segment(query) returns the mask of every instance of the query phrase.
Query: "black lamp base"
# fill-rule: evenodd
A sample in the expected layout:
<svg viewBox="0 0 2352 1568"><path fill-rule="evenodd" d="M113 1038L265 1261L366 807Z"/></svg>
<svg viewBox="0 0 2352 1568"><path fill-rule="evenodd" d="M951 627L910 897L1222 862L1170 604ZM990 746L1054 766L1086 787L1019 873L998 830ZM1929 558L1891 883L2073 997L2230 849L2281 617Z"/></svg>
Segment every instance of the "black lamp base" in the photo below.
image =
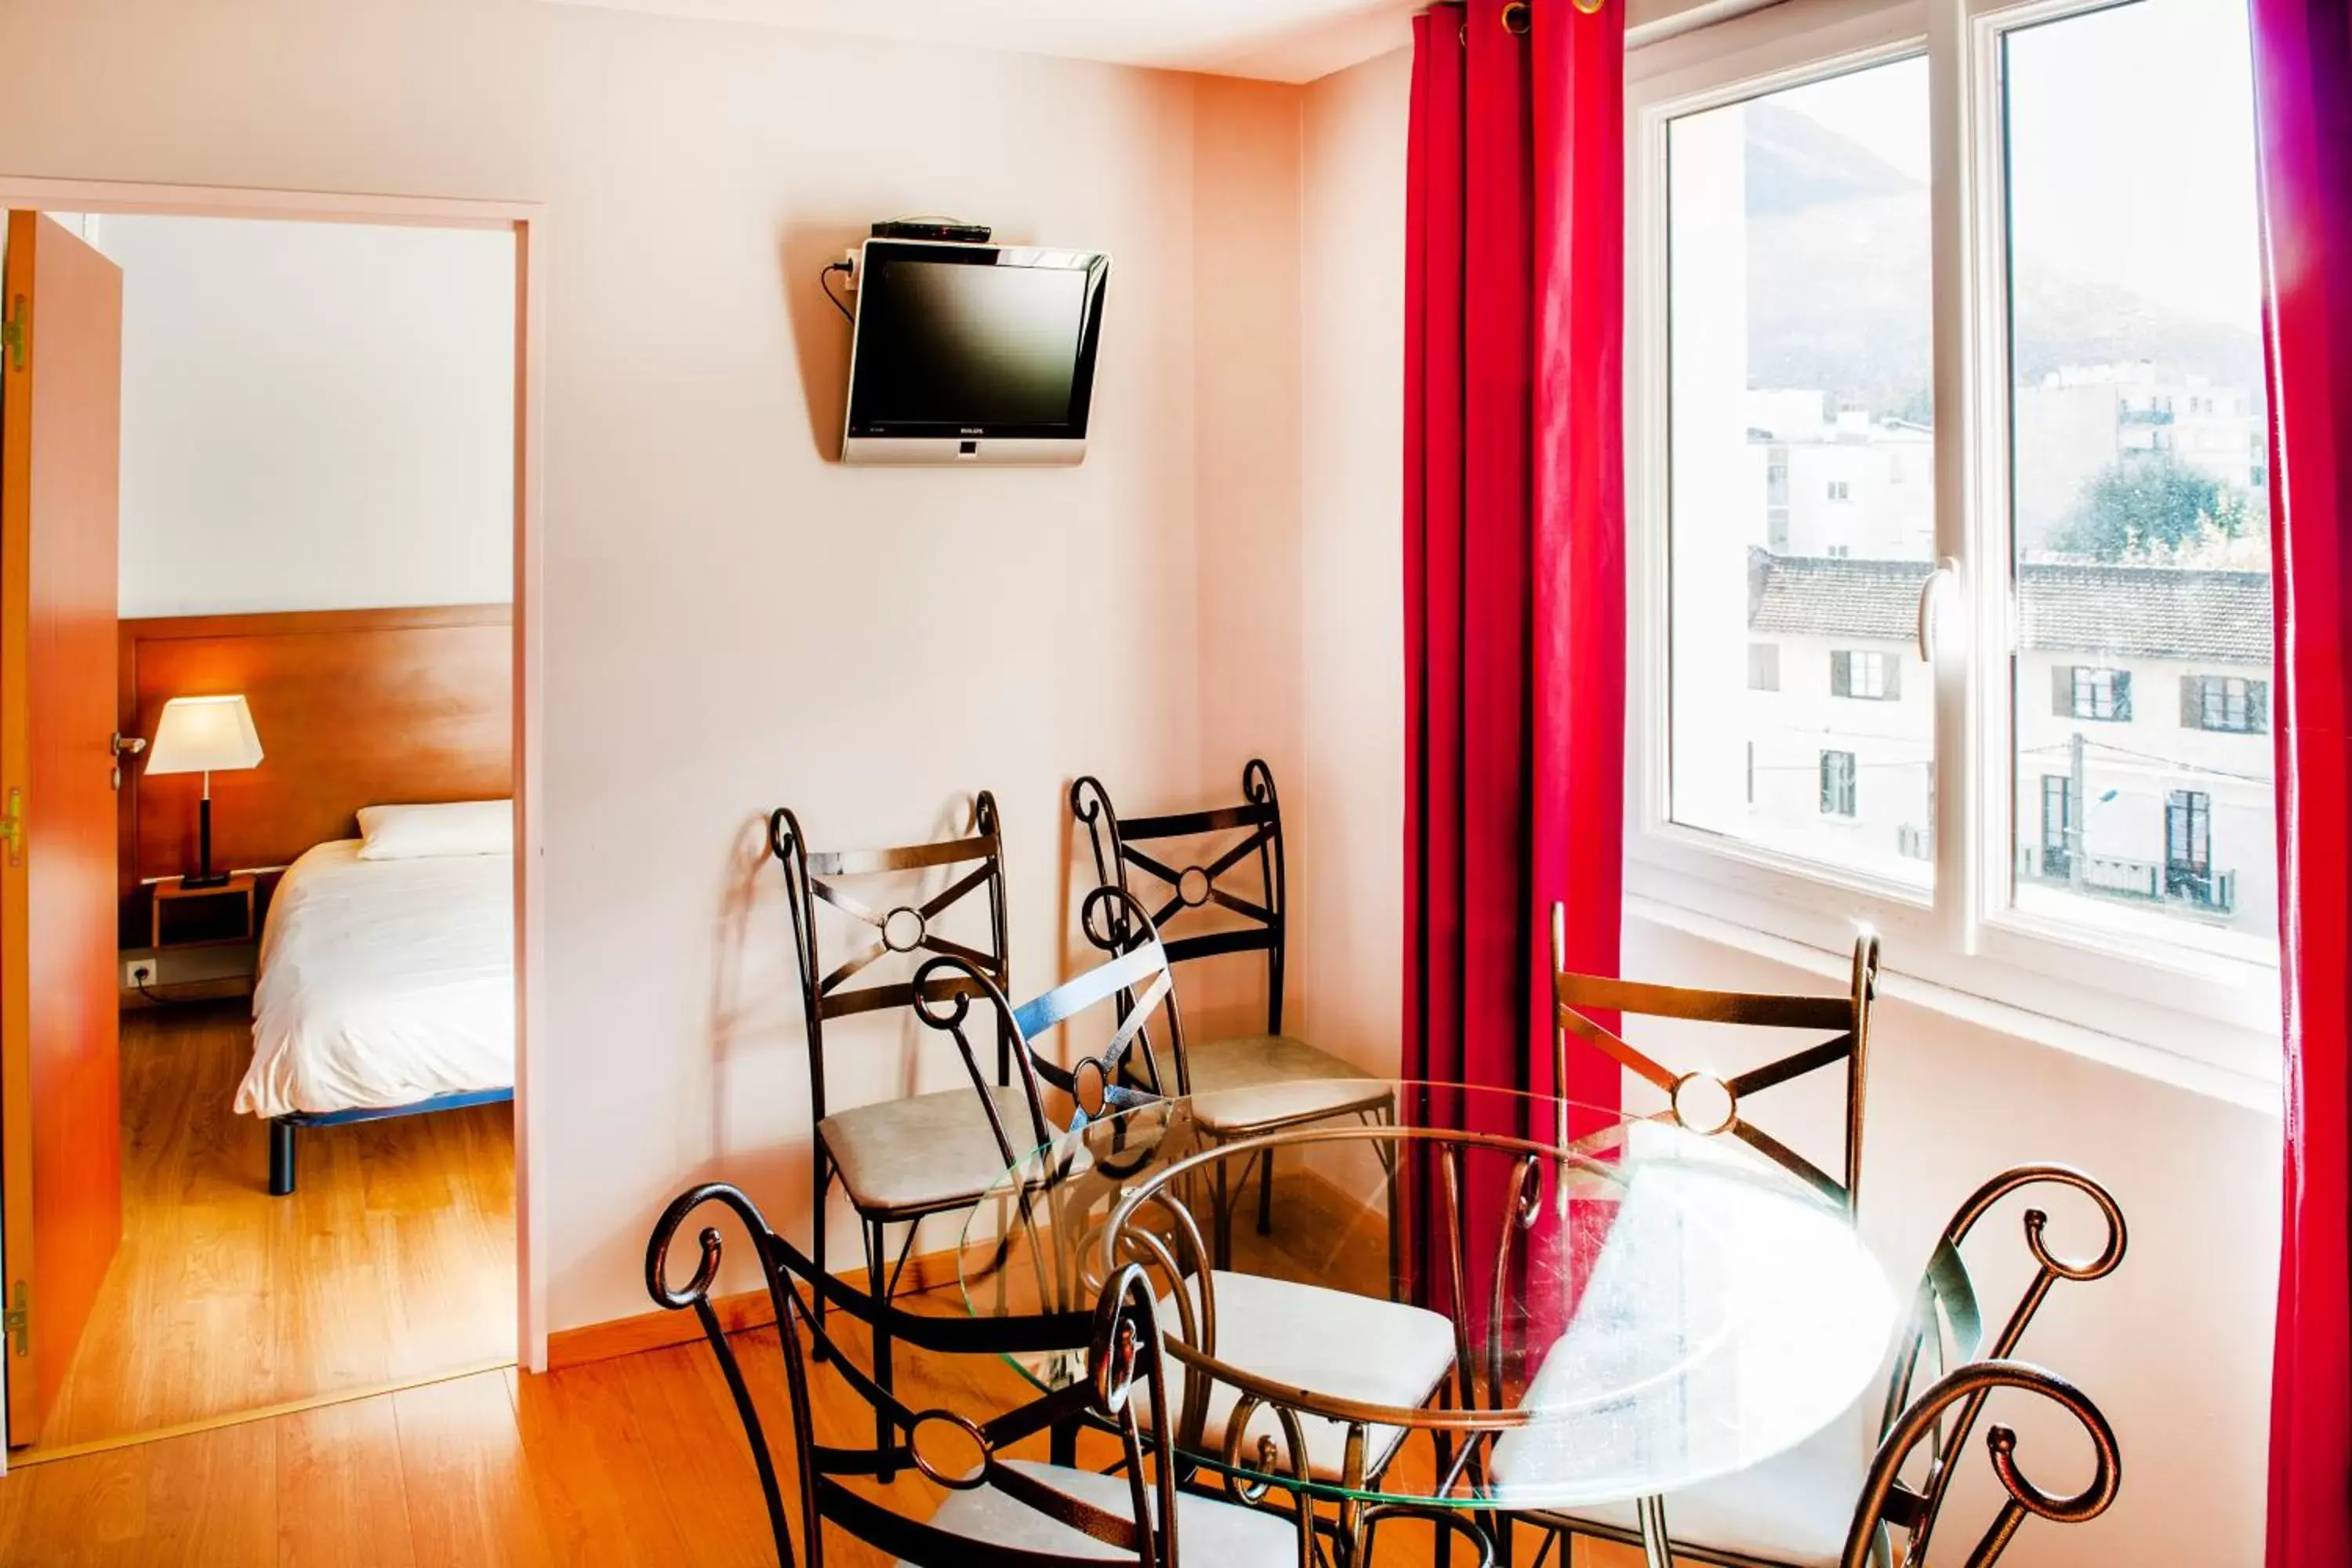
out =
<svg viewBox="0 0 2352 1568"><path fill-rule="evenodd" d="M198 872L182 875L180 885L183 889L201 889L226 886L231 879L229 872L214 872L211 860L211 803L209 794L209 773L205 777L205 792L200 801L199 833L200 854Z"/></svg>

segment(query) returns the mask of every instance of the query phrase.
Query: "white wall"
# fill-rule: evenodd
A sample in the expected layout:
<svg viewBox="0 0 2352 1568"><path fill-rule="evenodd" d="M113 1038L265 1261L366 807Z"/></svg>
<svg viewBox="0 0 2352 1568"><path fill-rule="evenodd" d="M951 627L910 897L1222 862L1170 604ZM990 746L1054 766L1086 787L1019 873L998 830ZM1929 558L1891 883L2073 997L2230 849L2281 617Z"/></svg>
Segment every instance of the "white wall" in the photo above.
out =
<svg viewBox="0 0 2352 1568"><path fill-rule="evenodd" d="M1981 1016L1969 1022L1920 1004L1916 990L1892 980L1874 1030L1864 1208L1864 1229L1898 1279L1912 1278L1950 1212L1982 1179L2025 1160L2073 1163L2111 1185L2132 1223L2129 1256L2107 1280L2056 1289L2024 1349L2088 1390L2116 1422L2126 1466L2119 1500L2099 1521L2068 1530L2029 1522L2005 1562L2032 1565L2139 1563L2235 1568L2262 1559L2271 1320L2277 1241L2277 1117L2093 1062ZM1303 961L1302 1028L1386 1068L1397 1061L1402 731L1400 442L1403 154L1410 62L1402 52L1326 79L1307 89L1305 157L1305 442L1299 665L1260 668L1263 682L1294 681L1305 697L1293 802L1315 850L1295 912ZM1638 905L1625 922L1625 971L1637 978L1735 988L1836 989L1846 959L1781 946L1764 955ZM2087 1472L2080 1440L2021 1419L2020 1464L2043 1487L2072 1489ZM1836 1106L1810 1087L1789 1086L1769 1123L1826 1160L1836 1155ZM2014 1289L2024 1250L2015 1200L1985 1225L1972 1253L1995 1285ZM2052 1245L2074 1254L2097 1246L2096 1225L2072 1205L2052 1202ZM1978 1448L1952 1522L1980 1521L1989 1468ZM1696 1063L1737 1069L1738 1047L1683 1037L1675 1047ZM1224 590L1204 576L1204 599Z"/></svg>
<svg viewBox="0 0 2352 1568"><path fill-rule="evenodd" d="M1398 51L1315 83L1306 93L1302 251L1302 486L1299 582L1296 675L1299 731L1286 802L1297 847L1294 929L1302 1033L1378 1073L1396 1071L1402 1016L1399 870L1402 839L1402 464L1405 112L1411 77L1409 51ZM1284 672L1267 665L1255 674L1261 686L1280 686Z"/></svg>
<svg viewBox="0 0 2352 1568"><path fill-rule="evenodd" d="M509 234L401 226L284 223L116 215L95 219L98 245L124 269L120 613L125 616L503 602L511 593L514 246Z"/></svg>

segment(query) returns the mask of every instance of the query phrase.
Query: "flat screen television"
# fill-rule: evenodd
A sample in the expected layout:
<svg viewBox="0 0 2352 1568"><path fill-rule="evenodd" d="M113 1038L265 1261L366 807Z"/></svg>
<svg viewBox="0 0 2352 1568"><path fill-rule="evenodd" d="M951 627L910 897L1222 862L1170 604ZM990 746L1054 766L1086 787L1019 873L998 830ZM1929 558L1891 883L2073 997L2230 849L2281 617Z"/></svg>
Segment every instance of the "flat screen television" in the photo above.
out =
<svg viewBox="0 0 2352 1568"><path fill-rule="evenodd" d="M1109 258L1102 254L1051 248L873 239L866 242L858 272L843 457L849 463L1076 464L1084 457Z"/></svg>

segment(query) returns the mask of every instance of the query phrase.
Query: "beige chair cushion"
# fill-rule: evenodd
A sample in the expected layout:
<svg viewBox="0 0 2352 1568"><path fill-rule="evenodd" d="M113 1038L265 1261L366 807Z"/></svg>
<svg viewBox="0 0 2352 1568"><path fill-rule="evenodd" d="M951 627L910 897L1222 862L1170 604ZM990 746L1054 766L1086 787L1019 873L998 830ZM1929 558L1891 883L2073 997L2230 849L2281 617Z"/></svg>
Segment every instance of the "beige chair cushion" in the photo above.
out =
<svg viewBox="0 0 2352 1568"><path fill-rule="evenodd" d="M855 1206L863 1213L903 1213L970 1205L994 1186L1008 1164L975 1091L963 1088L858 1107L826 1116L817 1128ZM1031 1152L1038 1142L1024 1089L992 1085L991 1092L1015 1160Z"/></svg>
<svg viewBox="0 0 2352 1568"><path fill-rule="evenodd" d="M1877 1395L1862 1399L1847 1415L1795 1448L1744 1470L1670 1495L1665 1500L1666 1527L1673 1542L1742 1553L1798 1568L1832 1568L1840 1562L1871 1457ZM1583 1519L1631 1531L1639 1529L1633 1503L1587 1507L1561 1513L1562 1519Z"/></svg>
<svg viewBox="0 0 2352 1568"><path fill-rule="evenodd" d="M1206 1042L1187 1049L1194 1115L1202 1126L1215 1132L1242 1133L1255 1128L1379 1108L1388 1104L1391 1094L1387 1085L1369 1079L1363 1070L1291 1037L1259 1035Z"/></svg>
<svg viewBox="0 0 2352 1568"><path fill-rule="evenodd" d="M1213 1273L1216 1360L1278 1384L1362 1402L1415 1410L1426 1402L1454 1364L1454 1334L1448 1319L1422 1308L1310 1285L1220 1270ZM1311 1476L1335 1481L1343 1475L1347 1425L1301 1414L1301 1426ZM1220 1380L1209 1389L1202 1436L1210 1451L1220 1451L1241 1391ZM1243 1451L1253 1452L1260 1435L1271 1436L1284 1466L1288 1464L1288 1448L1278 1415L1264 1406L1254 1412L1244 1435ZM1367 1474L1377 1475L1402 1436L1402 1428L1383 1426L1367 1429ZM1162 1332L1181 1339L1181 1321L1171 1294L1158 1304ZM1182 1400L1184 1367L1172 1362L1169 1397L1174 1405Z"/></svg>
<svg viewBox="0 0 2352 1568"><path fill-rule="evenodd" d="M1276 1515L1184 1491L1177 1501L1177 1544L1183 1562L1216 1568L1290 1568L1299 1560L1296 1525ZM949 1493L929 1521L937 1529L1002 1547L1093 1560L1134 1562L1132 1554L1094 1539L989 1486ZM1132 1495L1125 1475L1108 1476L1027 1460L1007 1460L1006 1465L1071 1497L1123 1518L1133 1518Z"/></svg>

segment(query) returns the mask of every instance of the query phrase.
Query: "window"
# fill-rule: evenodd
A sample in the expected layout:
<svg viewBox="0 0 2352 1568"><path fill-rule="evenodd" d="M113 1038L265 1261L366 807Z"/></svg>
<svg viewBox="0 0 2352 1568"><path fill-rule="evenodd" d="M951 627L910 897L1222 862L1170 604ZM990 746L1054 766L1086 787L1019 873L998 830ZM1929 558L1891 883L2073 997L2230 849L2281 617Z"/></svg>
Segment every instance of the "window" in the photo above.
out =
<svg viewBox="0 0 2352 1568"><path fill-rule="evenodd" d="M1852 752L1822 751L1819 756L1820 810L1822 815L1848 818L1856 816L1856 757Z"/></svg>
<svg viewBox="0 0 2352 1568"><path fill-rule="evenodd" d="M1751 643L1748 647L1748 688L1759 691L1777 691L1780 689L1780 647L1774 643Z"/></svg>
<svg viewBox="0 0 2352 1568"><path fill-rule="evenodd" d="M1833 697L1877 700L1893 700L1900 697L1901 665L1896 655L1877 651L1840 651L1831 654L1831 685Z"/></svg>
<svg viewBox="0 0 2352 1568"><path fill-rule="evenodd" d="M1778 859L1926 889L1934 866L1898 850L1898 826L1930 821L1934 715L1926 703L1829 703L1816 649L1906 635L1936 552L1928 531L1890 523L1842 477L1884 447L1928 441L1932 322L1927 267L1931 212L1924 186L1878 179L1812 182L1810 159L1826 137L1853 136L1924 168L1928 141L1926 63L1912 58L1673 116L1663 125L1665 308L1664 574L1675 584L1666 640L1665 816L1679 828ZM1864 279L1885 331L1859 353L1818 274L1830 255ZM1908 655L1875 652L1843 659L1838 690L1891 699ZM1769 637L1805 668L1787 671L1781 697L1761 701L1740 648ZM1932 515L1931 469L1923 466L1897 523ZM1870 772L1869 834L1836 826L1857 813L1853 778ZM1753 792L1742 792L1742 753L1754 747Z"/></svg>
<svg viewBox="0 0 2352 1568"><path fill-rule="evenodd" d="M2186 918L2206 925L2226 907L2245 955L2275 952L2274 898L2233 900L2239 873L2273 886L2275 858L2271 747L2197 738L2266 731L2272 618L2266 494L2248 483L2247 458L2265 441L2257 210L2246 13L2229 0L2140 0L2015 27L1998 35L2006 164L2010 576L2021 626L2014 767L2021 790L2063 755L2083 784L2077 833L2094 874L2056 882L2019 874L2010 901L2021 913L2132 950L2187 940L2162 928ZM2179 679L2179 726L2147 726L2111 740L2094 727L2134 719L2127 661L2189 665ZM2071 668L2065 704L2033 702L2025 687L2043 657ZM2250 649L2261 665L2220 676L2195 668L2245 661Z"/></svg>
<svg viewBox="0 0 2352 1568"><path fill-rule="evenodd" d="M2099 721L2129 722L2132 717L2130 672L2124 670L2074 666L2060 668L2055 691L2053 712L2062 717Z"/></svg>
<svg viewBox="0 0 2352 1568"><path fill-rule="evenodd" d="M1932 31L1905 0L1824 0L1754 15L1645 46L1627 59L1633 148L1628 398L1635 707L1629 886L1645 895L1833 950L1860 918L1888 934L1890 963L1925 979L2249 1071L2275 1051L2276 876L2270 725L2272 606L2251 53L2242 0L1969 0L1960 25ZM1741 644L1781 649L1769 700Z"/></svg>
<svg viewBox="0 0 2352 1568"><path fill-rule="evenodd" d="M2047 774L2041 779L2041 871L2063 879L2068 876L2077 810L2071 777Z"/></svg>
<svg viewBox="0 0 2352 1568"><path fill-rule="evenodd" d="M2184 727L2226 732L2261 734L2268 731L2268 687L2265 681L2238 678L2190 676L2183 678L2181 721Z"/></svg>
<svg viewBox="0 0 2352 1568"><path fill-rule="evenodd" d="M2164 885L2166 901L2200 914L2234 915L2236 908L2234 873L2217 873L2212 863L2211 826L2212 797L2201 791L2176 790L2168 795L2166 811L2166 856Z"/></svg>

